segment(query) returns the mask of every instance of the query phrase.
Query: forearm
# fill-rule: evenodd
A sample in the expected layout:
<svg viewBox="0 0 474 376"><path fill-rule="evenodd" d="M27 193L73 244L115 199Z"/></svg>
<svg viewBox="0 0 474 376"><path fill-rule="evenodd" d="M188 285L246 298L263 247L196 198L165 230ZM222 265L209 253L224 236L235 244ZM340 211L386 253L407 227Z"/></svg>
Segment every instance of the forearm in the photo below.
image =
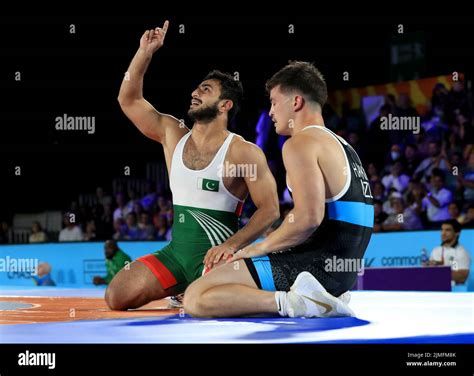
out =
<svg viewBox="0 0 474 376"><path fill-rule="evenodd" d="M278 218L278 213L274 211L276 210L263 208L258 208L254 213L247 224L241 229L226 241L225 243L236 250L243 248L257 239L263 234L265 230L269 228Z"/></svg>
<svg viewBox="0 0 474 376"><path fill-rule="evenodd" d="M438 200L432 196L429 196L428 198L433 205L438 208L440 208L441 205L440 204Z"/></svg>
<svg viewBox="0 0 474 376"><path fill-rule="evenodd" d="M274 231L259 245L269 253L280 250L286 249L302 243L309 238L310 235L316 230L317 226L314 226L311 221L292 210L287 216L280 227Z"/></svg>
<svg viewBox="0 0 474 376"><path fill-rule="evenodd" d="M453 270L452 273L452 280L454 280L456 284L461 284L465 282L468 276L469 272L469 270Z"/></svg>
<svg viewBox="0 0 474 376"><path fill-rule="evenodd" d="M143 98L143 79L152 58L152 54L147 52L143 49L139 48L131 62L127 72L122 82L119 94L119 101L125 102Z"/></svg>

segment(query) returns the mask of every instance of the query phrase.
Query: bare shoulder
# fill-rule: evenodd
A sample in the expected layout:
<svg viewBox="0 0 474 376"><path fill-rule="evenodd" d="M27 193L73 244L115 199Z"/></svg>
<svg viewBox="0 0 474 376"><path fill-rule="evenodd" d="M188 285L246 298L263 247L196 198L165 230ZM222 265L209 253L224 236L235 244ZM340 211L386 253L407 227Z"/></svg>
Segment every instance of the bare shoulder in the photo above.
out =
<svg viewBox="0 0 474 376"><path fill-rule="evenodd" d="M254 161L262 158L265 159L262 149L255 144L246 140L240 135L235 135L229 147L228 153L231 159L237 163L242 163L254 160Z"/></svg>

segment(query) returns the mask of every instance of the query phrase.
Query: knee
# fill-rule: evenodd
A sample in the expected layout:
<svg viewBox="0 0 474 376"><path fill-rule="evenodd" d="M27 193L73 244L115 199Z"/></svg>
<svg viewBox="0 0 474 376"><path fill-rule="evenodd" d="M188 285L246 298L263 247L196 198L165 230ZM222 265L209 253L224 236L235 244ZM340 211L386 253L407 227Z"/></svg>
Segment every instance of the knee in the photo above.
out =
<svg viewBox="0 0 474 376"><path fill-rule="evenodd" d="M194 317L209 317L209 308L206 302L204 291L194 284L191 284L186 291L184 295L183 306L185 313L190 315Z"/></svg>
<svg viewBox="0 0 474 376"><path fill-rule="evenodd" d="M113 285L109 285L106 290L105 296L105 300L108 306L112 310L116 310L121 311L126 310L130 308L130 304L129 300L124 294L120 292L120 290Z"/></svg>

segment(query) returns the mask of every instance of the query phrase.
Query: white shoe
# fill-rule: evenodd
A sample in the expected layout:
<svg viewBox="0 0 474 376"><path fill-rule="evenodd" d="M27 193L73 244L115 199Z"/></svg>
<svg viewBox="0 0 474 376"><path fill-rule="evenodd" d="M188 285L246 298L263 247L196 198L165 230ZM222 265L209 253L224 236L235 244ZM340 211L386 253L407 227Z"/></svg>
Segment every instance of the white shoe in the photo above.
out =
<svg viewBox="0 0 474 376"><path fill-rule="evenodd" d="M337 298L327 292L326 290L313 275L308 272L302 272L297 277L287 296L287 312L289 317L327 317L350 316L354 316L354 312L348 306L342 297Z"/></svg>
<svg viewBox="0 0 474 376"><path fill-rule="evenodd" d="M346 304L350 304L349 303L351 299L351 295L350 291L346 291L346 292L342 294L337 298L341 300Z"/></svg>

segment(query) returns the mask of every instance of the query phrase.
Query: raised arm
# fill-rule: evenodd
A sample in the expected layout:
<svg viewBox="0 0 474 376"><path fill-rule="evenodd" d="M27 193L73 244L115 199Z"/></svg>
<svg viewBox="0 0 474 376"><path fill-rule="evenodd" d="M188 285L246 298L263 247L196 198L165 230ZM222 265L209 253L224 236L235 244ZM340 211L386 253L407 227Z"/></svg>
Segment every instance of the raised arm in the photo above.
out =
<svg viewBox="0 0 474 376"><path fill-rule="evenodd" d="M118 98L119 103L123 111L126 115L144 135L152 139L161 143L165 146L168 140L172 144L181 138L189 130L179 120L172 116L158 112L143 96L143 79L152 58L153 54L163 46L165 37L169 24L166 20L162 28L157 28L145 31L140 40L140 46L130 64L121 86Z"/></svg>

